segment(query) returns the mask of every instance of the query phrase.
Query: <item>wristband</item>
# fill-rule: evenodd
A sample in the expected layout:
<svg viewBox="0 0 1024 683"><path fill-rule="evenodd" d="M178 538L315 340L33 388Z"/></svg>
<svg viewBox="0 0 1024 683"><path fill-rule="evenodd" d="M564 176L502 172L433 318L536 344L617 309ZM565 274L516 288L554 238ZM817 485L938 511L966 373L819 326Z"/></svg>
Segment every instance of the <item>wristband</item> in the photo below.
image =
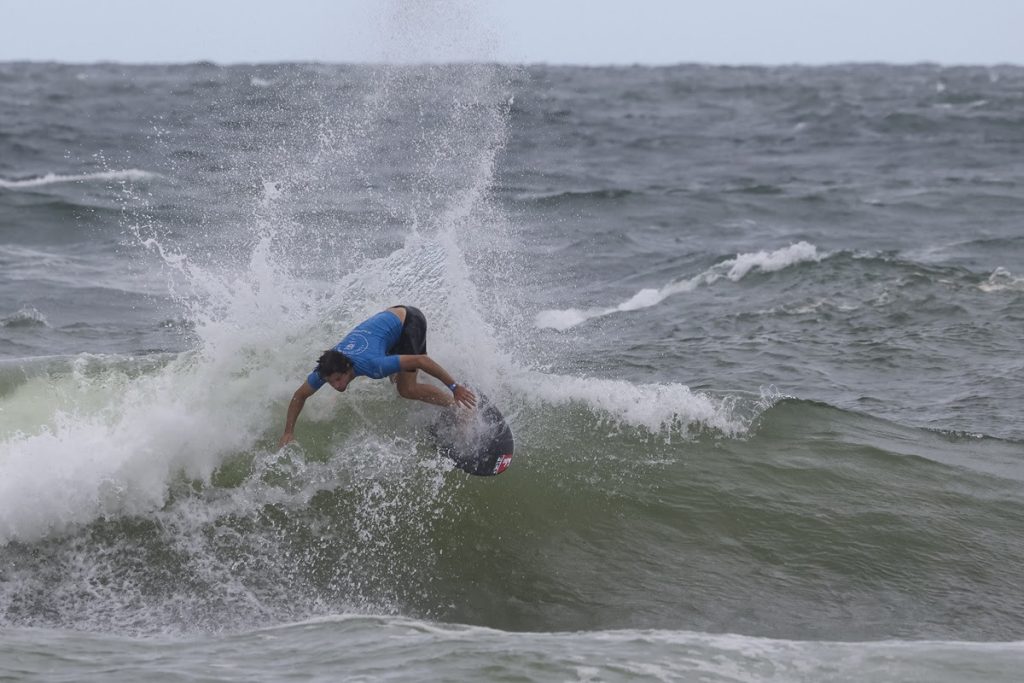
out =
<svg viewBox="0 0 1024 683"><path fill-rule="evenodd" d="M458 383L453 383L449 385L448 384L448 388L454 393L457 387L459 386Z"/></svg>

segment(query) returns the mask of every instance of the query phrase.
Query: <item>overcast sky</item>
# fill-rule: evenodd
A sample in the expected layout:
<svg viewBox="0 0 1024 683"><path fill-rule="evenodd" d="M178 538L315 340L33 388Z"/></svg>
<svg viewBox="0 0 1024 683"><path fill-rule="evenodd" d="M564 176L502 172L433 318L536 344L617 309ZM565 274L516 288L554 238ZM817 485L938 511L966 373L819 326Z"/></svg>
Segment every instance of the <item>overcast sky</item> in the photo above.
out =
<svg viewBox="0 0 1024 683"><path fill-rule="evenodd" d="M660 64L686 62L753 64L872 62L965 64L1024 63L1024 0L135 0L0 0L0 61L23 60L151 62L213 61L220 63L297 61L358 62L485 61L574 64Z"/></svg>

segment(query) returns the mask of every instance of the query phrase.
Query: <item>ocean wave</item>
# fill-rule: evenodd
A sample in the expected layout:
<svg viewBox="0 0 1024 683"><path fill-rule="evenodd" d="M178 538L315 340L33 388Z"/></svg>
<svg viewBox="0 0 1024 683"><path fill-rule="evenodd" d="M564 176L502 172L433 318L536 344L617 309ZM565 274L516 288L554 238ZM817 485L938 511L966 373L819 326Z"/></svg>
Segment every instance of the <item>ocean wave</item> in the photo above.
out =
<svg viewBox="0 0 1024 683"><path fill-rule="evenodd" d="M682 383L649 384L602 378L559 375L533 372L521 375L510 381L518 396L532 404L541 404L564 409L572 405L584 406L594 418L604 423L630 428L640 428L651 434L679 435L684 437L706 430L713 430L729 436L742 435L751 425L750 411L742 409L734 398L718 397L694 391Z"/></svg>
<svg viewBox="0 0 1024 683"><path fill-rule="evenodd" d="M49 327L49 324L45 316L36 308L29 306L24 306L18 311L12 314L6 316L0 317L0 327L11 328L38 327Z"/></svg>
<svg viewBox="0 0 1024 683"><path fill-rule="evenodd" d="M560 192L531 194L520 196L520 199L526 201L540 205L556 205L564 203L586 202L591 200L598 201L619 200L642 194L631 190L620 188L606 188L604 189L565 191Z"/></svg>
<svg viewBox="0 0 1024 683"><path fill-rule="evenodd" d="M99 181L114 182L137 182L160 178L159 174L139 169L125 169L79 174L58 174L52 172L39 176L17 179L8 179L0 178L0 188L12 190L26 189L56 184L69 183L78 183Z"/></svg>
<svg viewBox="0 0 1024 683"><path fill-rule="evenodd" d="M691 599L691 581L702 586L699 599L734 612L749 609L749 595L770 590L797 601L808 591L833 599L836 585L860 595L879 572L922 579L900 587L906 598L922 598L916 587L955 582L959 590L997 591L944 571L960 546L1011 525L1020 484L1010 470L1021 444L982 437L962 438L901 425L808 400L745 397L754 425L736 438L710 429L680 440L658 426L672 420L739 421L726 400L704 397L680 385L657 387L576 378L523 375L501 402L517 432L519 465L496 485L456 472L432 450L415 408L394 400L390 387L367 383L348 396L307 406L301 443L278 453L264 430L282 414L284 399L266 402L262 393L282 394L267 381L282 369L237 368L212 388L200 358L185 355L144 367L126 359L63 359L72 376L55 377L52 369L19 379L0 408L22 410L18 425L29 434L7 434L0 464L0 527L7 562L0 569L0 605L20 605L18 610L0 610L0 623L148 634L270 626L332 611L386 612L515 629L515 618L493 607L493 595L530 608L530 628L600 628L620 622L624 609L645 613L647 624L709 626L699 612L677 607ZM778 559L778 570L718 588L722 565L755 566L766 553ZM802 616L779 617L770 599L761 605L779 632L801 633ZM944 527L950 477L957 480L957 528ZM850 633L840 608L818 633ZM1013 550L988 549L978 562L1013 562ZM584 616L570 616L585 603Z"/></svg>
<svg viewBox="0 0 1024 683"><path fill-rule="evenodd" d="M42 249L17 245L0 245L0 267L9 281L25 283L25 287L41 283L51 283L81 292L89 288L138 294L159 295L166 293L165 283L155 278L141 277L136 273L119 271L111 268L102 253L89 253L82 250L69 251L50 248Z"/></svg>
<svg viewBox="0 0 1024 683"><path fill-rule="evenodd" d="M240 453L249 458L263 452L262 434L284 409L263 397L266 393L281 394L290 386L284 378L292 376L269 352L250 349L243 358L204 358L191 352L169 357L130 358L86 355L35 362L33 371L11 371L8 380L0 375L0 416L11 417L0 422L0 545L13 540L33 540L86 525L99 518L152 513L165 505L177 478L183 476L208 484L219 467ZM684 440L709 431L730 436L744 433L757 411L734 399L693 392L683 384L636 384L625 381L519 372L494 387L510 406L534 415L539 411L568 416L579 409L585 429L634 430L660 438ZM407 408L380 402L391 390L382 383L365 383L348 393L341 407L333 395L308 405L303 415L306 431L345 432L360 422L370 424L380 436L346 450L343 461L360 462L360 453L376 453L367 466L373 469L410 459L417 445L388 441L394 428L387 416ZM320 460L335 457L334 448L312 447L306 454ZM211 386L206 378L212 371L223 378ZM81 451L92 454L86 459L67 456ZM367 411L384 413L379 417L358 417ZM516 414L508 415L515 427Z"/></svg>
<svg viewBox="0 0 1024 683"><path fill-rule="evenodd" d="M884 640L855 642L773 639L739 634L660 629L629 629L541 632L521 632L376 614L338 614L222 636L128 639L102 634L9 629L5 636L5 658L17 666L0 665L0 675L109 681L111 671L131 671L141 678L208 678L212 661L226 680L275 681L299 675L309 680L333 680L341 670L349 677L361 680L610 680L663 681L688 680L718 683L761 681L830 681L835 683L883 680L958 682L969 679L999 683L1017 681L1024 642L978 642L955 640Z"/></svg>
<svg viewBox="0 0 1024 683"><path fill-rule="evenodd" d="M1019 292L1024 291L1024 277L1015 276L1009 271L999 266L986 280L978 285L978 289L987 293L1003 291L1014 291Z"/></svg>
<svg viewBox="0 0 1024 683"><path fill-rule="evenodd" d="M885 640L853 642L776 639L739 634L660 629L616 629L567 632L516 632L470 625L442 623L391 616L339 615L244 634L238 637L261 662L285 672L273 650L293 653L296 649L309 651L306 661L316 661L315 653L342 643L347 652L343 668L351 675L377 675L380 661L389 661L406 676L419 670L421 677L463 679L533 678L536 662L544 662L544 678L567 680L695 680L724 683L772 680L805 681L923 680L959 683L965 670L988 681L1015 681L1024 651L1024 641L984 642L953 640ZM232 661L258 678L269 670L230 652L227 644L198 642L183 645L205 653L193 661ZM332 669L324 666L323 673L329 677ZM511 648L517 656L506 656Z"/></svg>
<svg viewBox="0 0 1024 683"><path fill-rule="evenodd" d="M692 291L702 285L710 285L722 278L737 282L753 271L765 273L778 271L796 264L820 261L828 255L817 252L817 247L804 241L769 252L764 250L751 253L742 253L733 258L721 262L692 278L673 281L657 289L649 288L642 289L627 300L611 307L584 309L571 308L544 310L535 316L536 327L565 331L588 320L620 312L632 311L655 306L674 294Z"/></svg>

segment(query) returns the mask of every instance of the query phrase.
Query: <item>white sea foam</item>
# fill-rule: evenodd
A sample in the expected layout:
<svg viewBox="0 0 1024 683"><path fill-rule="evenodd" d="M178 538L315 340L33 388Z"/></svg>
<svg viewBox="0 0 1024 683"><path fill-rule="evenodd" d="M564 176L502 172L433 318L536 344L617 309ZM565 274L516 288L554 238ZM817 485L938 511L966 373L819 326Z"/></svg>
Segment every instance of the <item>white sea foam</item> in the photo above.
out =
<svg viewBox="0 0 1024 683"><path fill-rule="evenodd" d="M711 285L723 277L734 282L742 279L752 271L767 273L777 271L799 263L820 261L826 255L819 253L814 245L803 241L774 251L762 251L738 254L735 258L723 261L692 278L673 281L658 289L648 288L642 289L629 299L615 306L586 309L571 308L562 310L556 309L541 311L535 318L536 327L563 331L594 318L606 316L614 313L632 311L655 306L672 295L692 291L702 285Z"/></svg>
<svg viewBox="0 0 1024 683"><path fill-rule="evenodd" d="M682 383L645 384L611 379L550 374L537 372L524 372L507 379L508 387L530 401L559 406L575 403L582 404L598 415L618 424L644 428L653 433L676 431L686 435L694 425L713 428L730 435L742 433L749 424L733 412L732 401L694 392Z"/></svg>
<svg viewBox="0 0 1024 683"><path fill-rule="evenodd" d="M159 369L140 375L124 370L119 360L79 356L68 373L32 378L0 402L0 495L0 543L16 538L31 539L106 515L141 513L163 506L171 479L180 475L205 481L225 456L251 448L273 418L271 406L295 386L297 339L315 325L306 285L289 277L271 258L267 239L257 244L241 272L228 275L202 269L183 256L167 261L187 277L197 296L192 301L192 320L203 343L194 351L183 353Z"/></svg>
<svg viewBox="0 0 1024 683"><path fill-rule="evenodd" d="M1019 277L1015 276L1009 271L999 266L989 277L986 281L978 285L979 289L985 292L1012 291L1024 291L1024 277Z"/></svg>
<svg viewBox="0 0 1024 683"><path fill-rule="evenodd" d="M30 327L37 326L48 327L49 323L45 316L36 308L31 306L26 305L13 314L0 317L0 327Z"/></svg>
<svg viewBox="0 0 1024 683"><path fill-rule="evenodd" d="M137 169L125 169L79 174L67 174L47 173L42 176L20 179L8 179L0 178L0 188L14 190L25 189L49 185L65 183L79 183L99 181L110 182L136 182L158 178L159 174L153 172Z"/></svg>

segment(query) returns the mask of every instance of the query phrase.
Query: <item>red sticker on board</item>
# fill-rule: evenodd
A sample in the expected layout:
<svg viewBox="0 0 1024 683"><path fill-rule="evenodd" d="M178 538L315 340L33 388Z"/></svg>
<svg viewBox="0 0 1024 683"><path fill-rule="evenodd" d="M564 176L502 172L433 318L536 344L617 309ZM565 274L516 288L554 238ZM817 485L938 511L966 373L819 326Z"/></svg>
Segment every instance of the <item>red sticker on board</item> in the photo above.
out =
<svg viewBox="0 0 1024 683"><path fill-rule="evenodd" d="M493 474L497 475L501 473L506 470L511 462L513 456L511 454L507 454L501 456L498 460L495 467Z"/></svg>

